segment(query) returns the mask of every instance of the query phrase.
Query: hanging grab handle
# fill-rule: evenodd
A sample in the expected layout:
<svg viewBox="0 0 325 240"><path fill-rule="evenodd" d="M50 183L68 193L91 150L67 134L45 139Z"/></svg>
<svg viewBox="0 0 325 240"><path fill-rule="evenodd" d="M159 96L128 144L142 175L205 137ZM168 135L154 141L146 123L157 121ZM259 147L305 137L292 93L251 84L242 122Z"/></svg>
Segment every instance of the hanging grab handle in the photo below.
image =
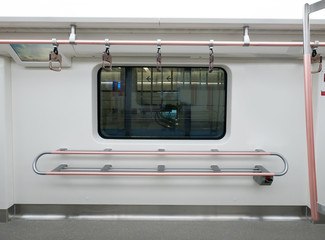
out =
<svg viewBox="0 0 325 240"><path fill-rule="evenodd" d="M55 38L52 39L53 50L49 54L49 66L50 70L56 71L58 72L62 70L62 58L61 54L59 54L58 50L58 46L57 42ZM58 62L59 64L59 66L57 67L53 67L53 62Z"/></svg>
<svg viewBox="0 0 325 240"><path fill-rule="evenodd" d="M209 49L210 49L209 58L209 73L213 72L214 56L213 48L214 44L214 41L212 40L210 40L210 44Z"/></svg>
<svg viewBox="0 0 325 240"><path fill-rule="evenodd" d="M161 62L162 58L161 53L161 39L158 39L157 42L157 46L156 61L156 68L158 72L161 72L162 68L162 64Z"/></svg>
<svg viewBox="0 0 325 240"><path fill-rule="evenodd" d="M109 39L105 39L105 44L106 48L104 52L102 54L102 68L104 71L111 72L112 70L112 57L109 51L110 44L109 43ZM105 62L108 62L109 63L109 67L108 69L105 65Z"/></svg>
<svg viewBox="0 0 325 240"><path fill-rule="evenodd" d="M318 73L322 71L322 57L321 55L317 53L317 50L319 45L319 41L315 41L312 52L311 59L311 64L318 63L319 63L318 68L318 70L317 71L313 71L310 73Z"/></svg>

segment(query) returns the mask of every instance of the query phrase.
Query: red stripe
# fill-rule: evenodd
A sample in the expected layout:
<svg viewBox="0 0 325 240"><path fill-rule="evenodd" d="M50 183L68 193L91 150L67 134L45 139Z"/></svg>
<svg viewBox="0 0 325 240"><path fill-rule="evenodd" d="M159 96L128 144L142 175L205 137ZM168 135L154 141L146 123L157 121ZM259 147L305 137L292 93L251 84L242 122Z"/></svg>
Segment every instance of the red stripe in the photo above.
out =
<svg viewBox="0 0 325 240"><path fill-rule="evenodd" d="M100 175L105 176L103 175L110 176L275 176L275 174L273 173L263 173L241 172L71 172L67 172L61 171L63 172L46 172L46 175Z"/></svg>

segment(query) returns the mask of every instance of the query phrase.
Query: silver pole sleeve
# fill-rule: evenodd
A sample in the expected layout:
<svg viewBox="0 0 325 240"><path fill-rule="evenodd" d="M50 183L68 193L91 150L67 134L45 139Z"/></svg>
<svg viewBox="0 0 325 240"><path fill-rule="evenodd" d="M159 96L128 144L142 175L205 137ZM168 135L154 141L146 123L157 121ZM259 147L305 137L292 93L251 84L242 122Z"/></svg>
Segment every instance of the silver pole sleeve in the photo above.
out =
<svg viewBox="0 0 325 240"><path fill-rule="evenodd" d="M309 18L310 10L310 6L307 2L304 7L303 24L303 53L306 54L311 54L310 39L310 23Z"/></svg>

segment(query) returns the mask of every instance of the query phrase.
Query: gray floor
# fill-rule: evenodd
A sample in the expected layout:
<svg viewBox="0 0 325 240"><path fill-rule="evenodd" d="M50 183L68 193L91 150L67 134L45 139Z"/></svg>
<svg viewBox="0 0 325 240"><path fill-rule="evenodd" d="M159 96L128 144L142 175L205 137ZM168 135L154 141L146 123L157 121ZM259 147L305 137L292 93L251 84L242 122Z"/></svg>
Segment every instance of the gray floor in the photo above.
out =
<svg viewBox="0 0 325 240"><path fill-rule="evenodd" d="M16 220L6 223L0 223L0 240L7 240L77 240L90 239L99 240L103 239L108 240L114 239L119 240L148 240L166 240L170 239L175 240L188 240L192 239L199 240L209 239L254 240L273 240L277 239L290 240L321 240L325 239L325 225L315 224L305 221L206 221L153 221L101 220L47 220L43 221L33 220Z"/></svg>

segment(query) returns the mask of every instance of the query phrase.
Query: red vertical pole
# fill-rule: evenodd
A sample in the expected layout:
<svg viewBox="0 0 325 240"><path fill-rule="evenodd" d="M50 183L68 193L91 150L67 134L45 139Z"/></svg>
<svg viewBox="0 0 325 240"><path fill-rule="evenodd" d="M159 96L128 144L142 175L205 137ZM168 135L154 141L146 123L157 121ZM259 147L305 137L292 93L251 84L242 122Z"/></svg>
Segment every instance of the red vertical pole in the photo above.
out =
<svg viewBox="0 0 325 240"><path fill-rule="evenodd" d="M313 116L312 93L312 87L311 64L311 58L310 35L310 28L309 15L311 12L311 5L305 3L304 10L303 26L304 48L304 78L305 100L306 128L307 145L308 165L309 187L310 195L310 199L311 217L313 221L319 221L318 210L317 187L316 178L315 154L314 137Z"/></svg>
<svg viewBox="0 0 325 240"><path fill-rule="evenodd" d="M318 208L317 191L316 174L315 157L314 136L313 117L312 94L311 59L311 54L304 54L304 75L305 97L305 101L306 123L307 147L308 161L308 167L309 183L310 195L311 215L313 221L318 221Z"/></svg>

